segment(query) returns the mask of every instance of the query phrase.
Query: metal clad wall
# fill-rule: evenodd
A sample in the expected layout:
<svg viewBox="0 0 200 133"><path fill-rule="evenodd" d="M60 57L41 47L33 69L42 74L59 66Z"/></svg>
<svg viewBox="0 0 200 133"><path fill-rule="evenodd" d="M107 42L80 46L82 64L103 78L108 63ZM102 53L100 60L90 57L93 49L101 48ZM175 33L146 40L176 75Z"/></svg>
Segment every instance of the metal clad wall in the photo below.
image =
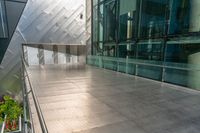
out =
<svg viewBox="0 0 200 133"><path fill-rule="evenodd" d="M7 81L12 82L13 75L15 79L16 78L15 74L19 75L20 66L21 44L24 43L36 43L34 44L41 43L43 44L48 43L55 43L61 45L69 44L72 45L85 45L85 21L86 23L85 16L85 0L56 0L58 1L52 0L29 0L12 39L7 50L2 62L0 66L0 88L1 92L10 88L12 89L12 84L11 87L6 87L6 82L4 82L6 76Z"/></svg>

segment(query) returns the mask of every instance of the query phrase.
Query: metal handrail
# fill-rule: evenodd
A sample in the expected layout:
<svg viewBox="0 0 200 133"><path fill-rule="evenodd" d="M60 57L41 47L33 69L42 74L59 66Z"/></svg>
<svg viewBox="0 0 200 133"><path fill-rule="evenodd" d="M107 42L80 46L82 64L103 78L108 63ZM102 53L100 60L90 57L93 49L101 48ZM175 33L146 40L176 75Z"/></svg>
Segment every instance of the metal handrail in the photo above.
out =
<svg viewBox="0 0 200 133"><path fill-rule="evenodd" d="M24 70L24 71L26 75L23 77L27 78L29 86L30 86L30 92L32 95L34 103L36 109L40 124L41 128L43 133L48 133L47 125L46 124L42 113L41 108L38 101L37 96L36 96L34 88L33 89L32 84L29 77L28 71L27 71L25 62L23 58L22 59L22 63ZM27 91L26 93L28 93Z"/></svg>
<svg viewBox="0 0 200 133"><path fill-rule="evenodd" d="M30 123L31 127L30 126L31 132L31 133L35 133L35 130L33 122L32 115L30 107L30 102L28 97L29 93L27 90L24 72L23 70L25 69L22 69L22 78L23 94L23 103L24 111L23 109L24 113L24 133L27 133L28 131L28 123ZM28 107L29 118L30 120L27 119L27 109Z"/></svg>

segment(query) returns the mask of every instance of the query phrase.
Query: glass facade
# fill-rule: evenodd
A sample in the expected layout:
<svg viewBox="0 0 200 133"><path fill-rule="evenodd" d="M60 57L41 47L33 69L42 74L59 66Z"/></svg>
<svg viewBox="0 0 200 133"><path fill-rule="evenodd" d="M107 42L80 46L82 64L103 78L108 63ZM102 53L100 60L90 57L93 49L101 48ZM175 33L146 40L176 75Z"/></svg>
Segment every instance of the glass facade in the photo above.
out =
<svg viewBox="0 0 200 133"><path fill-rule="evenodd" d="M0 1L0 38L7 38L8 36L7 23L5 11L5 1L1 0Z"/></svg>
<svg viewBox="0 0 200 133"><path fill-rule="evenodd" d="M200 4L199 0L93 0L93 23L92 27L93 31L92 42L92 55L88 57L88 64L94 65L117 71L131 74L166 82L180 85L196 89L200 89L200 15L199 17L200 9Z"/></svg>
<svg viewBox="0 0 200 133"><path fill-rule="evenodd" d="M4 57L4 55L7 49L12 37L14 33L21 16L24 9L26 5L27 0L0 0L0 63L1 63Z"/></svg>

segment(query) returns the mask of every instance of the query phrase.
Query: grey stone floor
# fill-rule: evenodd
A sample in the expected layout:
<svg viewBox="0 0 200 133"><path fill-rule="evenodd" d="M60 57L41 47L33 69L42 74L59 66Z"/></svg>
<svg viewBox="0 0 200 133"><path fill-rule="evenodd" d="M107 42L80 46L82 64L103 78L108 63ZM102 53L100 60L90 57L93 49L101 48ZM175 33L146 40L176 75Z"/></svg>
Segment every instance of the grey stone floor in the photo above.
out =
<svg viewBox="0 0 200 133"><path fill-rule="evenodd" d="M98 68L87 66L63 66L65 65L54 66L48 65L50 66L36 67L30 67L29 70L31 77L31 81L37 93L37 94L49 132L54 133L123 133L200 133L200 93L195 91L185 89L145 79ZM33 114L35 121L35 127L39 126L34 111Z"/></svg>

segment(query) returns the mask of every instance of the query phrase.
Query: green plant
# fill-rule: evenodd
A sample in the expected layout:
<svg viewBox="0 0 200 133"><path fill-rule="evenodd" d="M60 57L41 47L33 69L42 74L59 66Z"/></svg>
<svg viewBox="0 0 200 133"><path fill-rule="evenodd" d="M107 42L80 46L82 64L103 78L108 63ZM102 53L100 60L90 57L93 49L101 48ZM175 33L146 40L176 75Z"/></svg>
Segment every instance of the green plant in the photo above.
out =
<svg viewBox="0 0 200 133"><path fill-rule="evenodd" d="M0 125L3 121L3 119L1 115L0 120Z"/></svg>
<svg viewBox="0 0 200 133"><path fill-rule="evenodd" d="M0 121L3 120L4 116L8 116L6 118L6 131L15 130L17 129L17 123L19 116L23 113L22 108L19 104L19 103L9 96L4 96L3 99L5 101L1 104L0 105L0 111L1 119Z"/></svg>
<svg viewBox="0 0 200 133"><path fill-rule="evenodd" d="M3 114L4 113L0 112L0 124L3 123L4 117L3 119Z"/></svg>
<svg viewBox="0 0 200 133"><path fill-rule="evenodd" d="M2 107L4 106L2 106L3 102L1 102L0 105L0 124L3 123L4 119L4 111Z"/></svg>

